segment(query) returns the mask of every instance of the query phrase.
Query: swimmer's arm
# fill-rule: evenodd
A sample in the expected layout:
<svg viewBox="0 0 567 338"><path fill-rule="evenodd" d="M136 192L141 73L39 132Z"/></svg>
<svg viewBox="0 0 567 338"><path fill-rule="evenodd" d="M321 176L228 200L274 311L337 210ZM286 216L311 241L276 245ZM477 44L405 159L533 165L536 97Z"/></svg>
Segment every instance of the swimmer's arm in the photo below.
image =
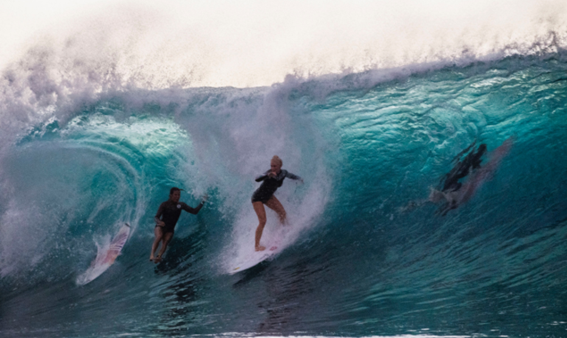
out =
<svg viewBox="0 0 567 338"><path fill-rule="evenodd" d="M183 210L192 214L198 214L198 213L201 209L203 206L205 202L205 200L202 200L199 205L195 208L193 208L187 205L186 203L182 202L180 204Z"/></svg>
<svg viewBox="0 0 567 338"><path fill-rule="evenodd" d="M269 173L272 171L270 170L267 171L263 174L257 176L255 180L256 182L260 182L267 178Z"/></svg>
<svg viewBox="0 0 567 338"><path fill-rule="evenodd" d="M286 173L286 177L287 177L294 180L300 180L303 184L303 179L299 176L296 175L289 172Z"/></svg>
<svg viewBox="0 0 567 338"><path fill-rule="evenodd" d="M162 203L159 208L154 218L157 225L163 226L164 224L164 223L161 219L162 213L163 215L164 208L164 204Z"/></svg>

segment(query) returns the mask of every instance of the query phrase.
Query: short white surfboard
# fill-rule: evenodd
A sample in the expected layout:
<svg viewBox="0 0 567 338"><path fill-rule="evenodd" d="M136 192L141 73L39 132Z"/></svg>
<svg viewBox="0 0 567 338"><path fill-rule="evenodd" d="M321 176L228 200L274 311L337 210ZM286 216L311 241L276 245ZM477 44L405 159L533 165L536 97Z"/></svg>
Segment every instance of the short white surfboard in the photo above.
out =
<svg viewBox="0 0 567 338"><path fill-rule="evenodd" d="M130 234L130 225L126 222L114 237L109 245L103 248L99 248L96 258L92 262L89 268L84 273L77 277L76 283L79 285L84 285L94 280L107 270L114 262L120 253Z"/></svg>
<svg viewBox="0 0 567 338"><path fill-rule="evenodd" d="M246 270L255 266L263 261L268 259L272 257L281 252L281 247L276 244L270 246L266 246L266 250L262 251L252 251L249 255L244 257L243 259L237 262L229 272L230 274L234 274L238 272Z"/></svg>

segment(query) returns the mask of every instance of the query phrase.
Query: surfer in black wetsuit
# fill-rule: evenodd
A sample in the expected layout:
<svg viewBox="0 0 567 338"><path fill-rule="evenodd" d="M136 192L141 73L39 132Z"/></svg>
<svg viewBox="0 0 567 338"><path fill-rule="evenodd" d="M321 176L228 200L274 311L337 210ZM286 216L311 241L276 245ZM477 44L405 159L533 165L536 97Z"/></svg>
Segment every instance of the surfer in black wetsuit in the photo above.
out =
<svg viewBox="0 0 567 338"><path fill-rule="evenodd" d="M456 191L460 189L462 185L459 180L465 177L470 173L475 170L481 167L482 157L487 149L486 144L481 144L478 148L476 152L474 150L469 153L462 161L458 161L451 171L445 175L444 180L443 186L441 191L445 192L452 191ZM463 151L459 156L465 153L473 147L474 143Z"/></svg>
<svg viewBox="0 0 567 338"><path fill-rule="evenodd" d="M195 209L183 202L179 202L180 196L180 189L173 186L170 190L169 200L161 204L155 216L156 225L154 229L155 236L150 257L150 261L157 263L160 261L166 249L169 242L173 236L176 224L183 210L192 214L197 214L204 204L206 199L206 194L201 202ZM162 242L162 246L158 255L154 257L155 252L157 251L160 241Z"/></svg>
<svg viewBox="0 0 567 338"><path fill-rule="evenodd" d="M266 214L264 204L278 214L279 219L282 224L285 224L286 218L286 211L278 199L273 195L278 188L282 186L283 182L286 177L303 182L303 180L298 176L281 169L283 162L278 156L274 156L271 161L271 169L256 178L256 182L262 182L261 186L255 191L252 197L252 201L253 207L257 215L259 222L255 235L255 251L261 251L265 250L265 247L260 245L260 241L266 221Z"/></svg>
<svg viewBox="0 0 567 338"><path fill-rule="evenodd" d="M449 210L456 209L459 205L459 204L455 196L460 194L456 192L462 187L462 183L459 181L481 167L482 157L486 152L487 148L486 144L481 144L476 151L474 150L475 142L472 143L472 144L455 157L454 161L457 161L453 169L442 178L440 186L442 186L440 190L432 189L429 197L429 201L436 203L444 199L446 203L439 211L440 214L444 216ZM462 161L458 160L461 156L469 151ZM472 152L468 150L473 149Z"/></svg>

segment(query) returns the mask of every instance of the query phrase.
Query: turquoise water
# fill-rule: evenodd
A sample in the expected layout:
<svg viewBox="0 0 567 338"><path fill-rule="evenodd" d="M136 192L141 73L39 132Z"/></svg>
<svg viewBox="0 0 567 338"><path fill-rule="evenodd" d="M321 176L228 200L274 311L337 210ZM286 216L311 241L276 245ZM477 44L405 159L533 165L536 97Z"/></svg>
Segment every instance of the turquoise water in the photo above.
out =
<svg viewBox="0 0 567 338"><path fill-rule="evenodd" d="M15 96L4 93L0 168L0 331L3 337L44 337L246 335L391 336L395 335L566 336L567 188L565 146L567 139L567 63L562 52L538 57L513 56L496 61L408 72L385 79L378 71L302 80L291 77L268 88L203 88L160 90L106 90L99 95L74 97L70 102L57 102L40 111L27 109ZM256 186L253 176L266 170L274 153L284 160L284 168L305 178L304 186L288 180L277 193L288 213L296 239L279 256L245 272L229 276L228 269L241 252L252 245L256 219L249 200ZM511 136L515 143L491 179L484 183L469 202L441 217L438 205L426 204L410 210L403 209L410 201L422 201L450 168L454 157L474 141L487 144L489 153ZM153 216L173 185L184 189L181 199L194 207L206 192L211 198L198 216L183 214L164 262L157 267L147 261L153 237ZM133 225L133 233L114 265L92 283L80 287L74 282L96 256L97 246L106 244L124 221ZM275 214L268 213L268 228L275 228Z"/></svg>

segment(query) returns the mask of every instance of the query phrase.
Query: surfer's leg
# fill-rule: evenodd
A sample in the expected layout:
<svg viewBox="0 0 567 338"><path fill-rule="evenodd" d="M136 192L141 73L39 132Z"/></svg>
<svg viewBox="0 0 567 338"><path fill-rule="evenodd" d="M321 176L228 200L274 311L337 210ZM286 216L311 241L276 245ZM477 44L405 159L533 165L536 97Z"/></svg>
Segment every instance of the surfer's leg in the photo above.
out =
<svg viewBox="0 0 567 338"><path fill-rule="evenodd" d="M253 202L253 207L257 215L259 222L259 224L256 230L255 237L255 250L257 251L261 251L265 250L265 247L261 246L260 245L260 241L266 221L266 216L265 209L262 202Z"/></svg>
<svg viewBox="0 0 567 338"><path fill-rule="evenodd" d="M166 232L163 236L163 240L161 249L157 257L156 258L158 261L162 259L163 255L165 252L168 245L168 244L173 236L174 233L172 232Z"/></svg>
<svg viewBox="0 0 567 338"><path fill-rule="evenodd" d="M157 225L154 229L155 238L153 243L152 246L150 257L150 261L152 261L156 258L154 256L156 251L157 251L159 244L159 243L162 239L163 235L163 232L162 227L158 226Z"/></svg>
<svg viewBox="0 0 567 338"><path fill-rule="evenodd" d="M273 196L266 202L266 206L275 211L279 217L280 223L285 224L286 222L286 212L283 206L278 199L274 196Z"/></svg>

